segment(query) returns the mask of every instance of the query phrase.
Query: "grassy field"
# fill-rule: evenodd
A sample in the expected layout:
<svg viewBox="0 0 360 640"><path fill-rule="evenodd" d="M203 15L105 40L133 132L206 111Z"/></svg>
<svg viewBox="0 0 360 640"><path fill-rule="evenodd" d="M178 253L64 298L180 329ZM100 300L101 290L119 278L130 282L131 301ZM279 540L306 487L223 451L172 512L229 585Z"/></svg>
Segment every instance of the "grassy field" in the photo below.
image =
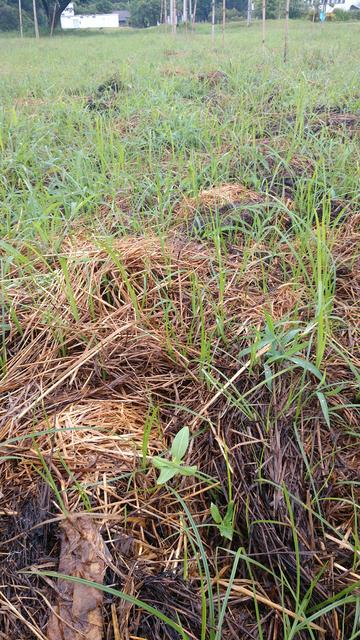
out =
<svg viewBox="0 0 360 640"><path fill-rule="evenodd" d="M285 639L355 640L360 637L359 477L360 109L359 23L290 23L290 64L282 62L283 22L268 22L266 50L261 49L261 25L232 24L227 29L224 48L219 31L213 49L208 26L173 36L157 30L55 36L51 39L0 38L0 182L1 320L0 637L16 640L89 637L93 640L175 640ZM62 630L61 618L78 629L77 633Z"/></svg>

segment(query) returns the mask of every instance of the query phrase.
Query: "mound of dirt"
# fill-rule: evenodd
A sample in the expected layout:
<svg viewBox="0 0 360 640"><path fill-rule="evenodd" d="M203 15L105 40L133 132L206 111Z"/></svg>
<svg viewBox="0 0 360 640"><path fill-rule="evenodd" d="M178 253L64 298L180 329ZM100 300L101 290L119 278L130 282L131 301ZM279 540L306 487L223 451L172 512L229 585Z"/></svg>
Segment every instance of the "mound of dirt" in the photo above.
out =
<svg viewBox="0 0 360 640"><path fill-rule="evenodd" d="M350 113L343 109L335 107L329 110L322 112L319 110L315 118L312 119L312 123L309 125L312 131L319 132L324 127L328 128L330 132L338 133L345 132L350 138L360 136L360 113Z"/></svg>
<svg viewBox="0 0 360 640"><path fill-rule="evenodd" d="M257 147L261 155L260 161L264 168L263 173L263 177L266 182L270 193L276 196L292 199L300 176L310 178L313 174L316 162L311 158L289 150L289 140L280 136L270 138L265 138L258 141Z"/></svg>
<svg viewBox="0 0 360 640"><path fill-rule="evenodd" d="M224 234L230 234L243 225L251 225L256 214L263 209L267 210L273 205L268 195L256 192L240 184L223 184L212 188L201 191L196 198L185 198L179 205L176 210L179 223L179 229L191 236L201 237L203 230L213 223L216 218ZM282 214L284 225L286 221L285 207L290 206L291 202L286 201Z"/></svg>
<svg viewBox="0 0 360 640"><path fill-rule="evenodd" d="M255 204L260 204L265 202L265 197L257 192L251 190L240 184L224 184L200 192L197 198L185 199L179 207L177 212L180 217L187 217L199 210L204 213L207 212L217 212L222 215L240 206Z"/></svg>
<svg viewBox="0 0 360 640"><path fill-rule="evenodd" d="M209 86L216 86L220 84L226 83L228 81L228 77L226 73L220 70L215 70L204 73L200 73L198 76L198 80Z"/></svg>
<svg viewBox="0 0 360 640"><path fill-rule="evenodd" d="M183 77L189 75L189 71L187 68L170 66L164 66L161 70L160 72L162 76L166 77L170 77L174 76Z"/></svg>
<svg viewBox="0 0 360 640"><path fill-rule="evenodd" d="M130 85L124 82L119 75L114 75L99 85L94 93L87 98L87 108L90 110L94 110L105 111L115 107L117 95L121 92L127 91L130 87Z"/></svg>

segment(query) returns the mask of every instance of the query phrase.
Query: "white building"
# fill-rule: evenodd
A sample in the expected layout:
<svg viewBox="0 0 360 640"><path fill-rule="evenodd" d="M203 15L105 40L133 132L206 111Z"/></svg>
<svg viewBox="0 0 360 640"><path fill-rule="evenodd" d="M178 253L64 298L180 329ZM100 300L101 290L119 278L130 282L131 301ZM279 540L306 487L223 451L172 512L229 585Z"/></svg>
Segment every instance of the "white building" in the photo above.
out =
<svg viewBox="0 0 360 640"><path fill-rule="evenodd" d="M360 10L360 0L337 0L336 2L332 2L326 5L326 12L327 14L332 13L335 9L339 9L345 11L355 11Z"/></svg>
<svg viewBox="0 0 360 640"><path fill-rule="evenodd" d="M120 26L124 26L127 24L130 14L126 11L118 11L113 13L103 14L93 14L75 15L73 2L71 2L62 13L60 18L61 28L65 30L70 29L92 29L113 28L117 28Z"/></svg>

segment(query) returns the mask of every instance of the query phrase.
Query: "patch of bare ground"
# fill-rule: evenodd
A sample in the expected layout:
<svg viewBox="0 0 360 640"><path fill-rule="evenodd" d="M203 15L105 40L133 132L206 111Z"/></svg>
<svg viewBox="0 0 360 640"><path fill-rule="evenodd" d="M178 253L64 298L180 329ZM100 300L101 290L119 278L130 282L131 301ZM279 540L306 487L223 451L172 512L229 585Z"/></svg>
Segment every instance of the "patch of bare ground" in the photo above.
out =
<svg viewBox="0 0 360 640"><path fill-rule="evenodd" d="M226 73L220 70L212 70L207 72L203 72L198 75L198 80L208 86L213 87L223 84L228 82L228 77Z"/></svg>
<svg viewBox="0 0 360 640"><path fill-rule="evenodd" d="M300 176L311 177L314 171L316 162L310 157L291 151L289 141L285 138L279 136L274 138L266 138L259 140L257 146L268 169L268 173L265 172L264 177L270 185L270 190L278 191L277 186L279 185L284 188L289 197L293 196L293 191Z"/></svg>
<svg viewBox="0 0 360 640"><path fill-rule="evenodd" d="M319 106L314 110L316 114L314 121L316 126L317 123L317 129L325 126L334 131L346 131L352 137L353 135L358 136L360 135L360 112L353 113L344 108L335 106L329 109Z"/></svg>
<svg viewBox="0 0 360 640"><path fill-rule="evenodd" d="M192 236L201 236L205 228L209 228L217 220L224 235L232 234L243 225L251 225L257 212L262 209L267 209L274 204L267 194L257 192L242 185L229 183L201 191L196 198L184 198L177 208L176 213L178 224L178 229ZM291 202L288 198L281 207L280 216L284 225L287 219L286 208L291 207Z"/></svg>
<svg viewBox="0 0 360 640"><path fill-rule="evenodd" d="M141 121L141 119L139 115L134 114L134 115L127 119L123 118L118 118L113 121L111 126L113 131L120 135L120 137L130 134L135 132L137 128Z"/></svg>
<svg viewBox="0 0 360 640"><path fill-rule="evenodd" d="M116 107L117 94L126 92L131 89L131 85L122 79L119 74L116 74L106 79L99 85L94 93L88 96L86 104L88 110L95 111L105 112Z"/></svg>
<svg viewBox="0 0 360 640"><path fill-rule="evenodd" d="M189 75L189 71L187 68L178 66L171 66L167 65L167 66L162 67L160 71L161 75L165 77L170 77L175 76L184 77Z"/></svg>
<svg viewBox="0 0 360 640"><path fill-rule="evenodd" d="M169 58L176 57L184 57L188 56L188 52L184 51L181 51L173 49L165 49L164 52L165 57L171 57Z"/></svg>
<svg viewBox="0 0 360 640"><path fill-rule="evenodd" d="M181 624L188 637L198 639L201 632L201 593L198 562L191 545L193 538L178 500L166 487L157 486L151 456L165 454L179 428L188 423L194 437L185 461L211 477L210 484L197 477L172 481L193 517L207 555L212 582L223 596L229 584L231 564L226 548L243 548L254 565L241 561L230 589L229 605L222 632L223 639L258 637L256 608L271 637L283 638L283 610L294 620L294 595L299 577L301 597L307 594L309 610L360 579L353 567L356 518L352 504L358 496L357 461L360 455L350 367L360 364L354 336L360 324L354 304L360 293L360 272L353 248L360 240L355 217L334 236L332 250L338 274L333 311L341 320L326 349L322 366L333 392L329 399L332 418L330 427L316 397L319 380L301 367L275 366L276 376L270 389L264 380L267 347L259 348L257 357L240 353L253 343L255 329L263 331L266 311L289 327L295 305L304 327L314 314L314 306L305 272L293 280L294 253L286 242L274 253L265 245L254 245L243 254L222 257L226 281L219 299L219 260L212 247L184 240L129 237L111 242L77 239L63 243L61 254L67 265L66 276L57 255L38 256L29 245L17 247L33 275L24 282L15 266L6 279L6 298L13 311L6 337L7 367L0 386L1 488L7 510L1 517L1 553L0 630L9 639L51 638L48 619L64 608L64 585L55 578L28 574L23 570L52 571L62 567L81 578L89 575L89 564L97 557L107 566L105 583L147 603ZM153 615L108 593L94 605L105 638L177 639L179 634ZM192 216L199 202L207 210L216 207L226 213L236 204L262 204L262 196L239 185L230 185L202 193L196 201L188 201L179 216ZM229 499L228 470L230 466L235 508L233 542L225 542L213 525L209 506L215 499L222 513ZM311 623L314 634L333 640L335 628L352 629L356 608L332 610ZM73 549L75 568L71 569L64 559L64 535L77 518L80 529ZM301 404L288 398L301 392ZM299 639L309 638L308 631L298 631ZM317 518L317 504L321 504L322 519ZM209 357L204 356L204 344L210 348Z"/></svg>

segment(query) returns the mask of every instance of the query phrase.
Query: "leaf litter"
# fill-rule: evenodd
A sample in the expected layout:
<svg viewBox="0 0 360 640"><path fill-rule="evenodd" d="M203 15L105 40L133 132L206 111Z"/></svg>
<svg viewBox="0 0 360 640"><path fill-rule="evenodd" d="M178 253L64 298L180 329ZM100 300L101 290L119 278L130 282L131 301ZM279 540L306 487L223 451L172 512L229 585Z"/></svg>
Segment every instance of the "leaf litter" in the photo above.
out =
<svg viewBox="0 0 360 640"><path fill-rule="evenodd" d="M84 584L71 582L65 579L58 579L56 587L57 599L55 605L52 609L47 627L47 640L79 640L85 637L89 640L100 640L103 636L103 592L96 588ZM100 533L99 526L91 519L84 516L76 518L67 518L61 525L61 544L59 564L59 572L66 576L73 576L102 584L104 579L109 557L109 553Z"/></svg>

